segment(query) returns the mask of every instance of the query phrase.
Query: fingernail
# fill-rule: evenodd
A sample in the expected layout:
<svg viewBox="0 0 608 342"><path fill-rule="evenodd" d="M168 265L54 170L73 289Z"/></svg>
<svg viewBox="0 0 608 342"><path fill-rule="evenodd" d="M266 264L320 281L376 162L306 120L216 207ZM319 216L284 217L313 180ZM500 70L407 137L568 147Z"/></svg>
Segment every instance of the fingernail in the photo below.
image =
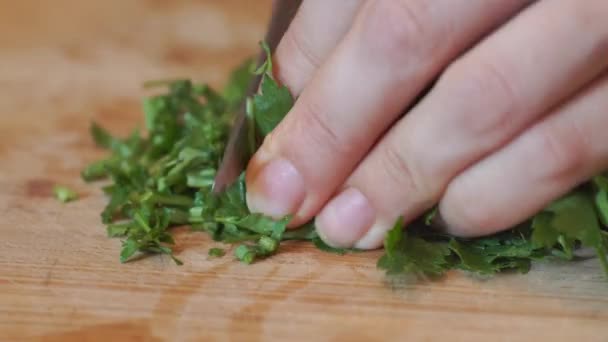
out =
<svg viewBox="0 0 608 342"><path fill-rule="evenodd" d="M321 238L329 245L335 247L352 247L355 242L370 228L374 221L376 213L366 197L359 190L352 188L348 188L330 201L316 218L315 223L318 232Z"/></svg>
<svg viewBox="0 0 608 342"><path fill-rule="evenodd" d="M289 214L294 214L303 200L305 194L303 177L301 175L291 162L283 158L280 158L269 161L266 165L263 165L261 170L253 175L251 180L247 180L247 204L251 212L256 213L261 213L277 219Z"/></svg>
<svg viewBox="0 0 608 342"><path fill-rule="evenodd" d="M358 241L354 243L354 247L358 249L368 250L372 249L376 249L382 247L386 233L391 228L390 225L387 225L379 223L375 223Z"/></svg>

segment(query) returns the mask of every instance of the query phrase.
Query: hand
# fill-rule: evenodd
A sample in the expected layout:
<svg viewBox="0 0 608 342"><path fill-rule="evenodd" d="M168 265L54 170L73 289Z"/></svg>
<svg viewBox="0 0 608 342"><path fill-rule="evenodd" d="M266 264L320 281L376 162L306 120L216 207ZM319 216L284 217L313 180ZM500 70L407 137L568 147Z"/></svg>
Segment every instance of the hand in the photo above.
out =
<svg viewBox="0 0 608 342"><path fill-rule="evenodd" d="M448 232L462 236L478 236L496 232L519 223L594 174L608 167L608 2L604 0L411 0L341 1L305 0L275 54L278 77L299 99L282 123L267 137L247 168L248 204L252 211L278 217L294 213L294 226L314 218L319 234L329 245L367 249L381 247L385 233L401 215L409 222L437 203ZM437 82L418 103L414 100L436 78Z"/></svg>

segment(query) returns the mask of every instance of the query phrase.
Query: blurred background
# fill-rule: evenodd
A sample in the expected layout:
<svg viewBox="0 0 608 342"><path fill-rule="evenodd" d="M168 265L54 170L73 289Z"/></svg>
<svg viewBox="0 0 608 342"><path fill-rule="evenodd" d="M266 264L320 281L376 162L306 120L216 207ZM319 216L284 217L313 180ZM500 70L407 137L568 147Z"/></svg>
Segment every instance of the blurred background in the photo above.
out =
<svg viewBox="0 0 608 342"><path fill-rule="evenodd" d="M271 0L60 0L0 0L0 161L0 184L15 188L25 173L74 179L82 166L100 156L90 149L94 147L87 131L93 119L120 136L143 124L141 99L149 93L142 89L143 82L156 79L189 78L220 86L226 81L230 71L248 57L256 53L259 40L263 39L271 8Z"/></svg>
<svg viewBox="0 0 608 342"><path fill-rule="evenodd" d="M246 1L242 0L102 0L55 0L51 1L31 0L14 1L0 0L0 119L0 128L6 116L19 112L31 120L35 111L39 115L53 115L59 110L74 112L89 112L96 115L100 105L123 102L126 108L130 99L136 100L142 95L141 84L146 80L163 78L186 77L207 81L215 85L221 85L231 68L255 51L258 41L263 38L266 21L270 14L271 0Z"/></svg>
<svg viewBox="0 0 608 342"><path fill-rule="evenodd" d="M57 0L51 1L29 0L20 1L0 0L0 50L3 60L1 67L3 78L21 73L29 75L36 71L44 71L41 77L55 76L55 71L43 68L61 60L65 62L78 62L83 70L87 66L94 66L101 77L108 72L123 71L126 78L139 76L148 77L185 72L207 73L212 80L222 76L221 68L238 62L241 57L255 47L257 41L264 35L264 24L269 11L270 1L258 0L254 2L239 0L224 1L210 0L111 0L97 1Z"/></svg>

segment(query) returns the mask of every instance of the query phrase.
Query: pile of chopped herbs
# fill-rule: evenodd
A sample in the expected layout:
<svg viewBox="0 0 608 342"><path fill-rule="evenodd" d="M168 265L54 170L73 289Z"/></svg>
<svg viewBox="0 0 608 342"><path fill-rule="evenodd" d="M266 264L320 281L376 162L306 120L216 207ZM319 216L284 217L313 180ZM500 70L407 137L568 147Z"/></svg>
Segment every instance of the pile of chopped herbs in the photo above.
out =
<svg viewBox="0 0 608 342"><path fill-rule="evenodd" d="M249 140L253 150L259 145L260 139L274 128L292 107L294 100L286 87L280 85L273 79L270 58L256 70L252 60L247 61L234 71L226 87L220 93L204 84L196 84L188 80L149 82L146 87L166 87L166 93L143 99L147 135L143 135L137 130L124 139L115 137L96 124L92 124L91 133L97 145L111 151L109 157L86 166L81 175L86 182L104 179L112 180L103 190L110 200L101 214L101 221L106 224L108 237L122 237L121 262L128 262L138 253L166 253L178 264L183 263L173 255L171 227L187 225L193 230L206 232L216 241L238 245L234 250L234 256L245 264L276 254L282 241L291 240L310 241L325 252L344 253L351 251L331 248L322 242L311 223L294 230L286 230L290 217L277 220L249 212L246 205L244 176L218 196L212 192L213 181L227 140L232 119L243 100L247 100L247 116L254 133ZM593 249L607 275L608 231L608 175L604 174L594 178L553 203L525 223L512 229L492 236L473 239L461 239L433 230L429 226L433 211L405 229L399 220L385 238L385 253L376 264L389 275L412 275L437 278L453 268L483 275L490 275L506 270L529 271L532 262L551 259L576 260L579 249ZM260 91L253 97L244 99L248 84L254 74L262 75ZM208 255L221 258L226 251L212 247ZM60 197L71 198L59 189Z"/></svg>

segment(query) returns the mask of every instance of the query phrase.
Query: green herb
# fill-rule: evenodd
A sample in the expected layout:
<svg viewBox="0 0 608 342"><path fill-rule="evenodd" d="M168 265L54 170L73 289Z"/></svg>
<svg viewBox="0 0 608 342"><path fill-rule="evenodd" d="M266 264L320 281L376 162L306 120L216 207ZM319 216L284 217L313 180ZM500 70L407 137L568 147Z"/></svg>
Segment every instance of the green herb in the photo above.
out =
<svg viewBox="0 0 608 342"><path fill-rule="evenodd" d="M382 269L386 270L387 275L412 274L420 276L425 276L436 277L442 275L449 267L449 262L447 258L450 253L447 243L443 242L430 243L419 237L413 236L403 230L403 221L399 220L387 234L385 238L385 254L378 261L377 266Z"/></svg>
<svg viewBox="0 0 608 342"><path fill-rule="evenodd" d="M239 260L243 262L243 263L250 264L255 260L256 256L254 249L246 245L241 245L235 249L235 257Z"/></svg>
<svg viewBox="0 0 608 342"><path fill-rule="evenodd" d="M69 188L64 186L56 185L53 189L54 194L57 199L62 202L65 203L78 199L78 194L73 190Z"/></svg>
<svg viewBox="0 0 608 342"><path fill-rule="evenodd" d="M605 233L601 228L602 208L595 205L593 200L602 190L596 193L587 189L582 189L573 192L557 200L536 217L534 223L535 229L532 235L532 241L538 246L550 249L557 245L565 258L572 259L574 246L578 243L585 247L594 248L604 270L608 275L608 262L607 258L608 246Z"/></svg>
<svg viewBox="0 0 608 342"><path fill-rule="evenodd" d="M210 250L209 248L208 255L211 257L221 257L225 255L225 251L223 249L219 248L211 248Z"/></svg>
<svg viewBox="0 0 608 342"><path fill-rule="evenodd" d="M401 233L402 226L398 224L390 231L385 240L385 254L378 263L378 267L385 270L389 274L413 273L428 276L438 276L451 269L458 269L482 275L491 275L506 270L517 270L524 273L529 270L532 261L548 260L557 258L567 260L574 260L574 251L578 246L594 248L604 271L608 276L608 263L606 259L608 248L607 232L601 226L599 214L602 210L594 205L593 200L599 192L587 184L554 202L527 222L518 227L492 236L474 239L461 239L440 234L432 231L427 227L413 227Z"/></svg>
<svg viewBox="0 0 608 342"><path fill-rule="evenodd" d="M249 114L254 118L260 133L265 136L273 130L279 123L291 108L294 102L293 98L287 87L279 85L272 77L272 59L268 58L264 64L255 72L264 74L261 81L261 93L254 96L249 107ZM268 55L270 54L269 47L265 44L261 45Z"/></svg>
<svg viewBox="0 0 608 342"><path fill-rule="evenodd" d="M90 130L96 145L111 151L109 156L86 167L81 173L85 181L108 179L112 181L102 189L110 200L101 215L102 222L107 224L107 236L123 238L120 262L127 262L144 253L166 254L181 264L173 255L170 227L188 225L194 231L207 232L214 240L238 245L234 250L234 256L246 265L275 254L284 240L307 240L323 251L340 254L355 251L330 247L320 239L311 222L295 230L285 230L291 217L276 220L249 212L245 201L246 189L243 175L223 193L215 195L211 188L227 139L234 112L245 100L252 131L249 148L253 151L258 147L259 139L271 132L293 106L294 100L287 88L279 84L272 76L272 63L267 45L261 44L267 53L267 60L257 68L249 59L235 70L223 92L219 93L206 85L195 84L188 80L155 81L146 83L146 87L166 87L166 93L144 99L143 104L147 134L143 135L137 130L124 139L115 137L98 125L93 123ZM437 209L433 208L405 230L401 220L386 234L385 252L376 265L390 275L413 275L426 278L436 278L453 269L488 276L505 270L528 271L532 262L553 259L574 260L578 248L587 247L595 250L607 275L608 232L608 176L600 175L555 202L523 224L510 230L484 238L462 239L435 231L429 227L436 217ZM261 75L260 92L251 98L243 99L253 74ZM59 187L58 198L71 199L73 193ZM224 255L224 249L210 248L209 255L215 257Z"/></svg>

